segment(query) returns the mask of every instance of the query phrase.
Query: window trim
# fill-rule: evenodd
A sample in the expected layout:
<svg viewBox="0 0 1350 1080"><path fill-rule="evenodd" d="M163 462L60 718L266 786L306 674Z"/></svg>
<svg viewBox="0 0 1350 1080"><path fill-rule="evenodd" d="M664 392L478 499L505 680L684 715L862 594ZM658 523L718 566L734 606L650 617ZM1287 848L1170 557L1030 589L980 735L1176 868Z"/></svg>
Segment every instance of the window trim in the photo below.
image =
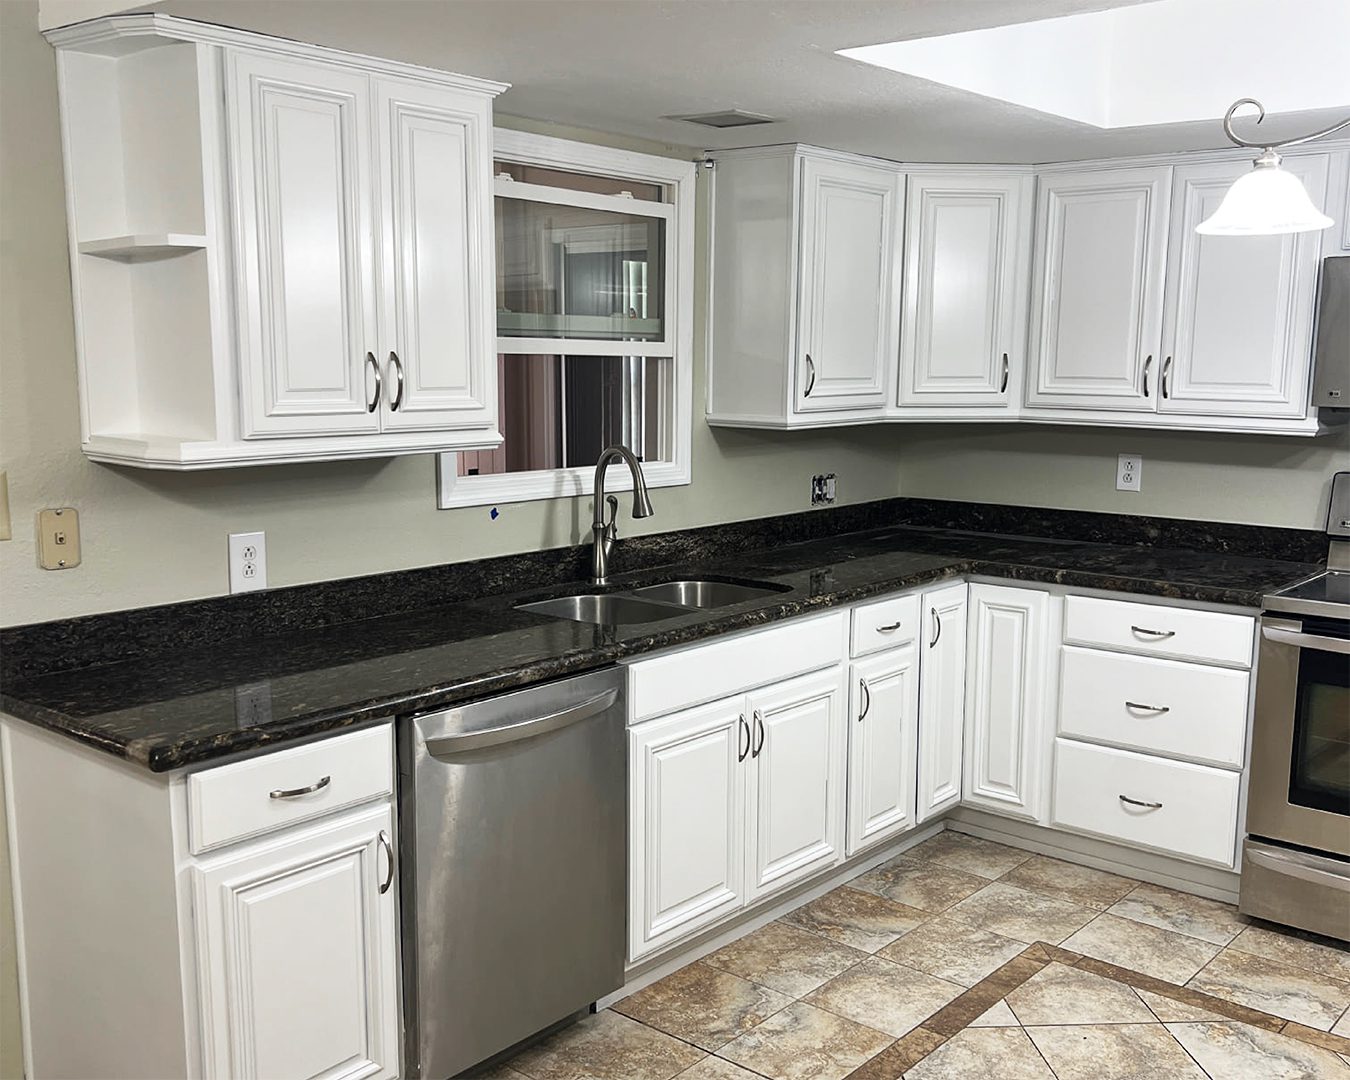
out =
<svg viewBox="0 0 1350 1080"><path fill-rule="evenodd" d="M643 464L647 487L680 486L690 484L693 413L693 335L695 209L697 166L693 161L655 156L532 133L493 128L493 157L528 165L625 178L669 187L672 201L645 205L671 208L660 215L674 220L668 238L667 322L669 343L588 341L584 355L669 355L672 360L673 407L672 460ZM437 454L437 507L441 509L592 495L594 491L594 466L460 477L456 452ZM557 339L499 338L498 352L521 353L557 352ZM627 468L612 467L606 472L606 491L631 490L632 484ZM642 213L643 200L622 200L628 212Z"/></svg>

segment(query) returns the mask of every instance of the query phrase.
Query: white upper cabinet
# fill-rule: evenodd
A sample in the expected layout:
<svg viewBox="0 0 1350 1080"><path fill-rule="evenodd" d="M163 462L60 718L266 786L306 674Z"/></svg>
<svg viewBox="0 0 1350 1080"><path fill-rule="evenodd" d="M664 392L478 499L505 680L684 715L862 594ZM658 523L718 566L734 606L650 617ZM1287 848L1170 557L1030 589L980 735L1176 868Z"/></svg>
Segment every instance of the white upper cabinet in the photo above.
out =
<svg viewBox="0 0 1350 1080"><path fill-rule="evenodd" d="M481 207L490 201L488 188L491 117L488 100L452 89L409 81L380 79L375 84L384 289L382 293L381 342L385 350L386 429L425 430L495 426L496 396L492 277L484 271L491 258Z"/></svg>
<svg viewBox="0 0 1350 1080"><path fill-rule="evenodd" d="M903 177L891 170L828 159L805 157L802 162L799 330L800 363L796 366L796 409L802 413L826 410L884 408L899 322L895 310L899 222L902 215Z"/></svg>
<svg viewBox="0 0 1350 1080"><path fill-rule="evenodd" d="M1045 810L1042 788L1050 736L1045 715L1045 673L1047 665L1049 595L1044 591L973 583L969 588L970 631L968 643L963 803L1009 816L1037 820Z"/></svg>
<svg viewBox="0 0 1350 1080"><path fill-rule="evenodd" d="M235 232L242 415L245 436L378 432L381 418L369 406L367 350L375 340L373 194L370 153L371 115L368 77L349 69L266 54L227 52L229 163L238 219Z"/></svg>
<svg viewBox="0 0 1350 1080"><path fill-rule="evenodd" d="M906 208L903 317L901 324L898 400L899 406L975 406L1005 411L1020 402L1030 251L1029 217L1034 184L1030 173L1008 174L978 172L936 173L915 171L909 176Z"/></svg>
<svg viewBox="0 0 1350 1080"><path fill-rule="evenodd" d="M963 582L924 592L921 635L917 789L917 823L921 823L956 804L961 799L967 632L967 587Z"/></svg>
<svg viewBox="0 0 1350 1080"><path fill-rule="evenodd" d="M1157 390L1162 330L1164 277L1171 167L1156 166L1047 173L1039 177L1030 333L1030 369L1026 404L1040 407L1152 411Z"/></svg>
<svg viewBox="0 0 1350 1080"><path fill-rule="evenodd" d="M861 422L883 418L892 390L899 336L904 174L897 166L808 147L788 146L719 153L714 171L711 333L707 411L709 423L753 427L808 427Z"/></svg>
<svg viewBox="0 0 1350 1080"><path fill-rule="evenodd" d="M1205 413L1235 416L1303 417L1307 411L1321 233L1246 237L1200 236L1194 228L1214 212L1232 182L1252 168L1245 160L1178 166L1174 170L1172 194L1173 219L1167 262L1167 297L1164 322L1164 355L1159 375L1159 411L1166 413ZM1286 156L1283 167L1300 179L1315 205L1325 205L1329 155Z"/></svg>
<svg viewBox="0 0 1350 1080"><path fill-rule="evenodd" d="M505 85L159 15L109 17L51 31L60 73L83 449L94 460L166 469L189 469L497 447L497 401L492 248L491 100Z"/></svg>

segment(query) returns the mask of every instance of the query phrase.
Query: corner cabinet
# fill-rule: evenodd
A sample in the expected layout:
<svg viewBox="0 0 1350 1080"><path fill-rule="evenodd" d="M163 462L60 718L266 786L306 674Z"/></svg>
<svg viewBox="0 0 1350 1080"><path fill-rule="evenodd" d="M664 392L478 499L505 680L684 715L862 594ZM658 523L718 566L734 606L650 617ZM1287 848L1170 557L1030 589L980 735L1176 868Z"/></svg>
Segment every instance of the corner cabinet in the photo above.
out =
<svg viewBox="0 0 1350 1080"><path fill-rule="evenodd" d="M957 804L961 800L967 648L967 585L959 583L923 592L920 656L916 822L921 823Z"/></svg>
<svg viewBox="0 0 1350 1080"><path fill-rule="evenodd" d="M58 52L85 454L96 460L167 469L187 469L498 446L492 247L491 102L503 85L157 15L112 17L48 32Z"/></svg>
<svg viewBox="0 0 1350 1080"><path fill-rule="evenodd" d="M808 147L792 146L719 153L713 173L712 342L708 395L708 422L736 426L791 428L853 423L883 418L891 396L899 334L904 175L897 166Z"/></svg>

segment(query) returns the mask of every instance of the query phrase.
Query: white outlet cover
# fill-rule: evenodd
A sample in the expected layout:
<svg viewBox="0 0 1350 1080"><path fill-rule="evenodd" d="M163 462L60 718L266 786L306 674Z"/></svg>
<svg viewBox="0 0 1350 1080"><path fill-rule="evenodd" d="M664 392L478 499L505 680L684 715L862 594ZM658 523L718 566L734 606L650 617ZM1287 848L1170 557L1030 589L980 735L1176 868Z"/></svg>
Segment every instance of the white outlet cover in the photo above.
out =
<svg viewBox="0 0 1350 1080"><path fill-rule="evenodd" d="M229 534L229 573L230 593L237 593L261 590L267 588L267 574L265 536L263 532Z"/></svg>
<svg viewBox="0 0 1350 1080"><path fill-rule="evenodd" d="M1141 486L1142 458L1140 454L1119 454L1116 483L1116 489L1120 491L1127 491L1140 492Z"/></svg>

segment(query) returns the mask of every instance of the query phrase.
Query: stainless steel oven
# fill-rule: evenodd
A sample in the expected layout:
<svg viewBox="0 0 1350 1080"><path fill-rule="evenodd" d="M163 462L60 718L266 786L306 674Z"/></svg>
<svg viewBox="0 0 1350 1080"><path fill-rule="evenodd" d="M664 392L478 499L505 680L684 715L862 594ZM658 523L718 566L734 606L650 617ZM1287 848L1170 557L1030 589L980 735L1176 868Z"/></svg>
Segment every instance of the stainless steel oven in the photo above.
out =
<svg viewBox="0 0 1350 1080"><path fill-rule="evenodd" d="M1328 571L1265 599L1266 611L1261 620L1247 819L1240 889L1240 909L1251 915L1350 940L1350 561L1342 537L1350 534L1350 474L1337 474L1328 529L1333 539Z"/></svg>

